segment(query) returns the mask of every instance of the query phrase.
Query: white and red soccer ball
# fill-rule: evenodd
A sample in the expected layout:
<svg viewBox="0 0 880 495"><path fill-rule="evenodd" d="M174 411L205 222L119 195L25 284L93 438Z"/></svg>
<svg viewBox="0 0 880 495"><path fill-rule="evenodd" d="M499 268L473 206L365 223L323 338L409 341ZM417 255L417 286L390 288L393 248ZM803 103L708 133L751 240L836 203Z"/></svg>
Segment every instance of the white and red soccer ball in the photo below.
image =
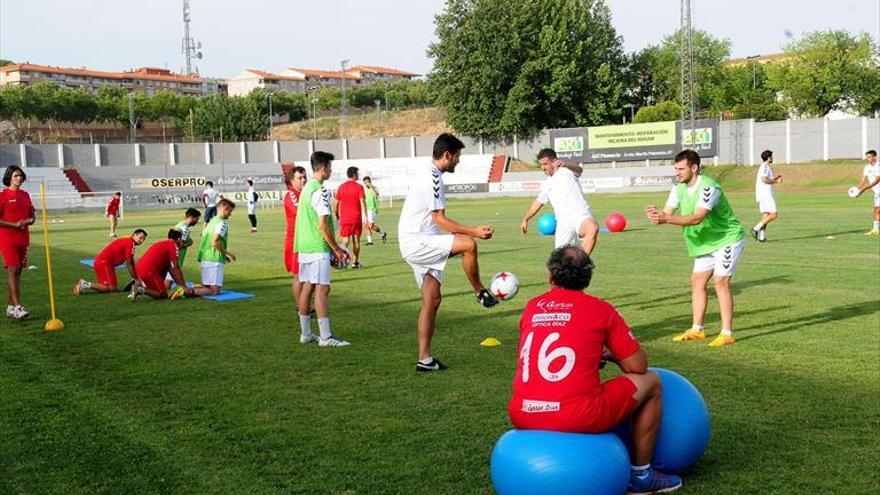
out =
<svg viewBox="0 0 880 495"><path fill-rule="evenodd" d="M513 299L517 294L520 287L519 282L516 276L510 272L502 271L492 276L490 283L490 291L497 299L506 301Z"/></svg>

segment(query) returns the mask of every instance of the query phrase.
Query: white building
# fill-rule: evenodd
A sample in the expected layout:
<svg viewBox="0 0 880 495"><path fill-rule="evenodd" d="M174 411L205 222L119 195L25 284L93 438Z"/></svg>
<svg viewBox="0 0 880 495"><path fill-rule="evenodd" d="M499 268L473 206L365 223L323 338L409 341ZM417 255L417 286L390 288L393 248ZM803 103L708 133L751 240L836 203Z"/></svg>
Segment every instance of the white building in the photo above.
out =
<svg viewBox="0 0 880 495"><path fill-rule="evenodd" d="M227 91L230 96L245 96L255 89L260 88L268 90L283 92L304 92L306 89L307 80L303 77L276 74L254 69L248 69L227 80L228 87Z"/></svg>

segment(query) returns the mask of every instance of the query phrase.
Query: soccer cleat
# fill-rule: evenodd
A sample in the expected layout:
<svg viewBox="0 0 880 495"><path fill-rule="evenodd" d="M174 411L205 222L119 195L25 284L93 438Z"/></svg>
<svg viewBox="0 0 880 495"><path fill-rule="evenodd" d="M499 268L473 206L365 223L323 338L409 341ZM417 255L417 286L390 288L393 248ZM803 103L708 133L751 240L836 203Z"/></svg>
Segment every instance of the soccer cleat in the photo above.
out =
<svg viewBox="0 0 880 495"><path fill-rule="evenodd" d="M127 296L130 300L134 300L138 299L140 295L144 294L144 287L136 282L132 284L129 295Z"/></svg>
<svg viewBox="0 0 880 495"><path fill-rule="evenodd" d="M751 231L752 235L755 240L759 240L759 234L760 230L752 228Z"/></svg>
<svg viewBox="0 0 880 495"><path fill-rule="evenodd" d="M15 307L8 304L6 312L7 317L11 317L10 318L14 317L14 313Z"/></svg>
<svg viewBox="0 0 880 495"><path fill-rule="evenodd" d="M367 242L366 243L367 246L372 246L373 244L373 242L371 241L369 241Z"/></svg>
<svg viewBox="0 0 880 495"><path fill-rule="evenodd" d="M122 290L123 292L127 292L131 291L132 287L135 283L135 279L131 279L123 286Z"/></svg>
<svg viewBox="0 0 880 495"><path fill-rule="evenodd" d="M766 230L762 229L758 232L757 239L758 241L762 243L767 241Z"/></svg>
<svg viewBox="0 0 880 495"><path fill-rule="evenodd" d="M81 294L83 291L87 290L86 287L87 282L85 280L81 279L80 279L74 287L73 290L73 295L77 296Z"/></svg>
<svg viewBox="0 0 880 495"><path fill-rule="evenodd" d="M706 335L703 331L690 328L683 333L674 337L672 341L678 342L682 341L701 340L705 339Z"/></svg>
<svg viewBox="0 0 880 495"><path fill-rule="evenodd" d="M646 469L642 471L631 471L629 486L628 485L627 495L641 495L672 492L678 490L682 485L682 481L679 476L663 473L654 469Z"/></svg>
<svg viewBox="0 0 880 495"><path fill-rule="evenodd" d="M321 347L340 347L349 346L350 342L338 338L338 337L331 335L329 338L325 339L318 337L318 345Z"/></svg>
<svg viewBox="0 0 880 495"><path fill-rule="evenodd" d="M383 231L380 235L381 235L381 239L383 244L386 244L387 242L387 232Z"/></svg>
<svg viewBox="0 0 880 495"><path fill-rule="evenodd" d="M416 368L416 372L420 372L443 371L449 368L441 362L435 358L432 358L430 363L426 364L421 362L422 361L417 361Z"/></svg>
<svg viewBox="0 0 880 495"><path fill-rule="evenodd" d="M873 229L865 233L866 236L871 236L880 235L880 229Z"/></svg>
<svg viewBox="0 0 880 495"><path fill-rule="evenodd" d="M300 345L301 344L307 344L315 342L318 342L318 338L317 336L313 334L305 335L301 334L299 338Z"/></svg>
<svg viewBox="0 0 880 495"><path fill-rule="evenodd" d="M359 269L363 267L363 266L359 261L353 263L352 266L353 269Z"/></svg>
<svg viewBox="0 0 880 495"><path fill-rule="evenodd" d="M13 312L12 317L19 320L23 320L29 316L29 313L23 306L19 305L14 308Z"/></svg>
<svg viewBox="0 0 880 495"><path fill-rule="evenodd" d="M709 347L721 347L735 344L735 338L729 335L719 334L716 338L709 343Z"/></svg>
<svg viewBox="0 0 880 495"><path fill-rule="evenodd" d="M477 294L477 299L485 308L490 308L498 304L499 300L495 296L491 294L488 289L482 288Z"/></svg>
<svg viewBox="0 0 880 495"><path fill-rule="evenodd" d="M185 289L184 287L178 287L170 294L169 299L173 300L184 299L186 298Z"/></svg>

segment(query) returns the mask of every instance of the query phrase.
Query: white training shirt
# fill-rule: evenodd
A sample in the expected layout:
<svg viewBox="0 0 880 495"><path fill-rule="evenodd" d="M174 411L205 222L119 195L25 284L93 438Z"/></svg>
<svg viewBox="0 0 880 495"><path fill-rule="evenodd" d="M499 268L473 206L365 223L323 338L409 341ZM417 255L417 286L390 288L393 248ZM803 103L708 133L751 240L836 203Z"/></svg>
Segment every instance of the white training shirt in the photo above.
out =
<svg viewBox="0 0 880 495"><path fill-rule="evenodd" d="M863 170L863 174L868 180L869 185L880 176L880 162L877 162L873 165L866 165ZM872 188L875 195L880 195L880 182Z"/></svg>
<svg viewBox="0 0 880 495"><path fill-rule="evenodd" d="M578 177L568 167L559 167L554 174L546 179L542 184L540 193L536 200L543 204L550 203L553 207L558 221L564 223L566 219L576 220L590 214L589 206L585 199Z"/></svg>
<svg viewBox="0 0 880 495"><path fill-rule="evenodd" d="M774 189L773 184L765 184L762 179L765 178L772 182L775 178L775 176L768 162L763 162L758 169L756 180L755 192L757 201L772 198Z"/></svg>
<svg viewBox="0 0 880 495"><path fill-rule="evenodd" d="M410 180L410 184L400 216L398 228L399 236L403 237L407 235L436 235L441 234L441 230L432 219L431 212L445 209L445 194L441 171L431 163L421 168Z"/></svg>
<svg viewBox="0 0 880 495"><path fill-rule="evenodd" d="M702 176L700 176L694 186L688 186L687 191L690 196L698 193L702 195L695 206L695 209L703 209L710 211L716 206L720 198L720 192L718 188L712 187L702 187ZM676 209L679 207L679 200L677 192L677 187L673 185L665 205L666 207Z"/></svg>
<svg viewBox="0 0 880 495"><path fill-rule="evenodd" d="M254 187L250 187L246 193L248 214L254 214L256 205L255 196L256 193Z"/></svg>
<svg viewBox="0 0 880 495"><path fill-rule="evenodd" d="M206 207L215 207L217 199L220 195L219 191L213 188L208 188L203 191L203 195Z"/></svg>

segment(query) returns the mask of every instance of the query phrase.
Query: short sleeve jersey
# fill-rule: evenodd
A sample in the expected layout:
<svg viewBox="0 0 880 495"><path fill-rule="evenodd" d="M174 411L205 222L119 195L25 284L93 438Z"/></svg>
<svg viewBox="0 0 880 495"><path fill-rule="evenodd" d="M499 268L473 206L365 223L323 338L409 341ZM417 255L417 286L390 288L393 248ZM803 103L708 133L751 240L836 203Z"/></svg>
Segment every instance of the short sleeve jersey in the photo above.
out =
<svg viewBox="0 0 880 495"><path fill-rule="evenodd" d="M755 188L756 198L758 201L772 197L774 189L772 184L765 183L762 179L766 179L772 182L776 178L771 168L769 163L764 162L760 166L757 173L756 183Z"/></svg>
<svg viewBox="0 0 880 495"><path fill-rule="evenodd" d="M400 237L411 235L436 235L441 233L440 229L433 220L431 212L446 209L444 185L442 178L442 172L432 164L422 167L411 179L409 187L400 216L398 228Z"/></svg>
<svg viewBox="0 0 880 495"><path fill-rule="evenodd" d="M287 191L284 197L284 208L286 223L286 233L292 240L295 230L297 212L300 198L301 190L292 189Z"/></svg>
<svg viewBox="0 0 880 495"><path fill-rule="evenodd" d="M206 207L216 207L217 200L220 195L219 191L213 188L208 188L203 191L203 195L204 203Z"/></svg>
<svg viewBox="0 0 880 495"><path fill-rule="evenodd" d="M360 221L364 213L361 207L361 201L365 199L364 187L354 180L348 180L340 185L336 192L336 199L338 203L339 219L341 224L350 223L356 223Z"/></svg>
<svg viewBox="0 0 880 495"><path fill-rule="evenodd" d="M866 165L863 170L863 176L871 183L879 177L880 177L880 162L878 162L873 165ZM872 188L875 195L880 195L880 182Z"/></svg>
<svg viewBox="0 0 880 495"><path fill-rule="evenodd" d="M601 385L599 366L603 350L606 345L617 360L626 359L638 351L640 346L625 321L610 303L579 291L554 288L528 302L520 321L519 360L513 384L513 392L508 411L541 412L564 411L567 404L598 392Z"/></svg>
<svg viewBox="0 0 880 495"><path fill-rule="evenodd" d="M0 219L9 222L15 222L28 219L34 216L35 210L28 193L22 189L14 190L11 188L6 188L0 192ZM29 244L29 229L28 225L21 229L3 226L0 229L0 239L4 242L13 242L19 244Z"/></svg>
<svg viewBox="0 0 880 495"><path fill-rule="evenodd" d="M122 237L111 242L95 257L95 262L109 263L114 266L124 263L130 258L134 257L136 247L131 237Z"/></svg>
<svg viewBox="0 0 880 495"><path fill-rule="evenodd" d="M543 182L537 201L543 204L551 203L557 217L570 217L579 218L589 213L589 207L584 197L578 177L569 169L561 166L555 173Z"/></svg>
<svg viewBox="0 0 880 495"><path fill-rule="evenodd" d="M225 263L227 258L217 249L213 245L213 240L215 236L219 236L224 249L228 244L228 222L218 216L213 218L204 229L200 243L198 255L198 261L203 262Z"/></svg>
<svg viewBox="0 0 880 495"><path fill-rule="evenodd" d="M120 198L114 195L108 202L107 207L107 213L110 215L118 215L120 202Z"/></svg>
<svg viewBox="0 0 880 495"><path fill-rule="evenodd" d="M169 271L172 262L178 263L178 248L173 239L165 239L152 244L138 261L136 266L136 270L139 275L144 276L147 274L163 274Z"/></svg>

